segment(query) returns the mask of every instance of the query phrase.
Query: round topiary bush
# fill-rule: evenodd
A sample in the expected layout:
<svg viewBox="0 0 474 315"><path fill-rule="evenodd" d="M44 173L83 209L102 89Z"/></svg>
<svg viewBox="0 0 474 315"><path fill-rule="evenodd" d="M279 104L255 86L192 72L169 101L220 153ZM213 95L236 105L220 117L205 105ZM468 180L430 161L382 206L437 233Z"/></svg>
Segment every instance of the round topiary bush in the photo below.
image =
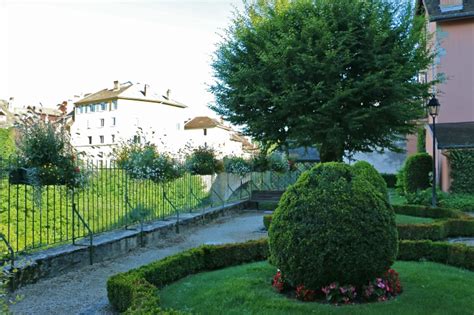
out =
<svg viewBox="0 0 474 315"><path fill-rule="evenodd" d="M397 234L394 212L384 199L368 181L361 176L357 176L351 166L341 163L325 163L316 166L301 175L297 182L284 193L278 207L275 211L269 231L270 261L279 268L290 284L295 286L303 284L306 288L318 289L333 282L343 284L362 285L386 272L395 260L397 253Z"/></svg>
<svg viewBox="0 0 474 315"><path fill-rule="evenodd" d="M353 165L353 169L356 175L361 177L365 179L375 187L377 191L379 191L384 198L388 201L388 196L387 183L378 171L369 163L365 161L358 161Z"/></svg>
<svg viewBox="0 0 474 315"><path fill-rule="evenodd" d="M419 153L409 156L406 161L403 172L404 178L403 182L405 186L404 189L406 193L411 193L415 192L419 190L423 190L430 187L430 173L432 170L432 157L427 153Z"/></svg>

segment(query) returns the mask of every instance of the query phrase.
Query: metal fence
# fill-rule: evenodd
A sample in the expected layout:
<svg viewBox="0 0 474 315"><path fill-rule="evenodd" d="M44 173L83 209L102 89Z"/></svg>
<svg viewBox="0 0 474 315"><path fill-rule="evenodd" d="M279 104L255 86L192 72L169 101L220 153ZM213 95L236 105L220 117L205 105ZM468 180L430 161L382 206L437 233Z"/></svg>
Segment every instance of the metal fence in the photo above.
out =
<svg viewBox="0 0 474 315"><path fill-rule="evenodd" d="M208 208L249 198L252 190L283 190L289 185L295 182L298 177L307 167L303 165L296 171L281 174L272 172L246 174L242 176L224 173L211 176L203 176L187 174L180 178L165 184L156 183L150 180L132 180L126 172L112 164L91 165L92 174L86 186L80 189L71 189L58 185L36 186L25 184L12 184L9 179L10 165L0 165L0 233L4 241L0 248L1 254L6 255L9 251L8 244L15 253L48 247L57 244L75 242L76 239L87 237L92 241L92 236L99 233L129 226L134 224L163 219L172 216L179 217L179 213L202 211Z"/></svg>

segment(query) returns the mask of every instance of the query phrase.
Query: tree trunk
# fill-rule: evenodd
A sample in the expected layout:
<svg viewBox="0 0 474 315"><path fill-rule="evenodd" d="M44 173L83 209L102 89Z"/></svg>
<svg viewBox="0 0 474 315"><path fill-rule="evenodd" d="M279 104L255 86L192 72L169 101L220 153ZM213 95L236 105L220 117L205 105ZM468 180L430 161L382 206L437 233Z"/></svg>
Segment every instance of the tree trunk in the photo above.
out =
<svg viewBox="0 0 474 315"><path fill-rule="evenodd" d="M333 145L323 143L320 147L320 156L321 162L342 162L343 160L344 148Z"/></svg>

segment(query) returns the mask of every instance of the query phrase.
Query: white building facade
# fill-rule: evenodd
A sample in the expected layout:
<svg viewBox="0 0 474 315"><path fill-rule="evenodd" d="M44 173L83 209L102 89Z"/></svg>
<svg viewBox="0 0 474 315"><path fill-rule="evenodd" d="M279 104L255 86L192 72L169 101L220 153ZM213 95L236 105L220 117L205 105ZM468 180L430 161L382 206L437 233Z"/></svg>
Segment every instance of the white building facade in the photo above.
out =
<svg viewBox="0 0 474 315"><path fill-rule="evenodd" d="M187 106L171 99L168 91L165 97L152 92L148 85L133 84L129 82L122 84L115 80L113 87L109 89L105 89L87 96L75 103L74 114L74 122L71 128L71 142L80 151L93 160L111 160L114 148L121 142L133 139L137 142L147 141L156 145L159 151L172 153L177 153L185 144L186 140L184 136L184 124L187 114Z"/></svg>

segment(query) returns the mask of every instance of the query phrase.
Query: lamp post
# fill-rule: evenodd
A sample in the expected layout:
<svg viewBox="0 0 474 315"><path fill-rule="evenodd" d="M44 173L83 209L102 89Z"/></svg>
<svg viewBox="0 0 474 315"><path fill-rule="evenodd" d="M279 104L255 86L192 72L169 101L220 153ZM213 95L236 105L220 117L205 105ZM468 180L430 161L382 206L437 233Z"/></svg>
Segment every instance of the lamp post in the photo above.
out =
<svg viewBox="0 0 474 315"><path fill-rule="evenodd" d="M432 132L433 146L433 162L432 171L433 175L432 190L432 207L435 208L437 204L436 197L436 118L439 113L440 104L437 98L433 95L429 101L426 107L429 114L432 118L433 124L433 134Z"/></svg>

